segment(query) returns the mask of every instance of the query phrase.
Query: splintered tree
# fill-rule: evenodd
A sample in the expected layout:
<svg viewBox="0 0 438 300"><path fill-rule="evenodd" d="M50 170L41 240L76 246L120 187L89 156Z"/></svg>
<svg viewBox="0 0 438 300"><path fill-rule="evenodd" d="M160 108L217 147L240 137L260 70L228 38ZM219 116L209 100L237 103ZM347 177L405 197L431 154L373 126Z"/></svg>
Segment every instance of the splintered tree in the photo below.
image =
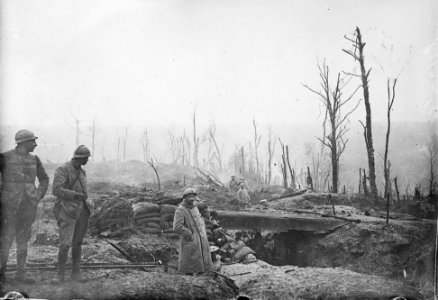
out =
<svg viewBox="0 0 438 300"><path fill-rule="evenodd" d="M282 150L282 154L281 159L282 157L282 162L280 165L282 173L283 179L283 187L286 188L288 187L287 172L287 164L286 160L287 158L286 153L286 149L284 144L279 137L279 142Z"/></svg>
<svg viewBox="0 0 438 300"><path fill-rule="evenodd" d="M272 174L272 160L274 156L275 152L276 140L274 139L273 141L272 136L272 132L270 127L269 129L267 146L268 158L267 169L268 167L266 184L271 184Z"/></svg>
<svg viewBox="0 0 438 300"><path fill-rule="evenodd" d="M158 191L162 190L161 189L161 185L158 171L158 162L157 164L156 160L154 164L154 160L151 158L149 162L147 163L151 166L155 173L157 178L158 187Z"/></svg>
<svg viewBox="0 0 438 300"><path fill-rule="evenodd" d="M198 156L199 146L199 137L197 136L196 129L196 109L195 107L193 114L193 155L193 162L195 167L198 168L199 166L199 160Z"/></svg>
<svg viewBox="0 0 438 300"><path fill-rule="evenodd" d="M142 141L143 158L143 162L146 163L148 159L149 154L149 150L150 146L149 143L148 132L146 128L142 136Z"/></svg>
<svg viewBox="0 0 438 300"><path fill-rule="evenodd" d="M392 90L391 94L390 80L388 78L387 85L387 95L388 99L387 108L387 128L385 144L384 163L384 174L385 184L384 195L387 200L387 204L389 205L391 189L390 170L390 163L388 159L389 147L389 141L391 124L390 115L395 98L395 87L397 82L397 78L393 81Z"/></svg>
<svg viewBox="0 0 438 300"><path fill-rule="evenodd" d="M429 191L429 196L436 195L438 186L437 176L438 164L438 136L436 132L433 132L430 137L426 142L426 151L425 156L426 166L428 174L427 178Z"/></svg>
<svg viewBox="0 0 438 300"><path fill-rule="evenodd" d="M218 145L216 135L216 127L214 123L211 123L208 129L208 133L210 144L210 145L214 147L213 153L213 157L217 159L216 160L219 166L219 170L222 170L222 164L221 151Z"/></svg>
<svg viewBox="0 0 438 300"><path fill-rule="evenodd" d="M92 124L89 129L89 133L91 137L91 146L92 154L91 158L94 163L95 155L95 149L96 143L95 145L96 132L97 132L96 128L96 124L94 119L93 118Z"/></svg>
<svg viewBox="0 0 438 300"><path fill-rule="evenodd" d="M365 126L361 121L364 131L364 135L368 158L369 175L369 179L371 192L371 196L377 201L378 192L376 183L375 166L374 152L372 132L371 107L370 103L369 88L369 76L372 68L366 70L365 66L364 57L364 48L366 43L362 42L362 38L360 30L357 26L352 38L345 36L348 41L352 42L353 50L347 50L343 49L344 52L353 57L355 61L358 61L360 67L361 73L360 77L361 77L366 113L366 122Z"/></svg>
<svg viewBox="0 0 438 300"><path fill-rule="evenodd" d="M322 91L313 89L306 85L304 85L307 89L318 95L328 115L328 119L330 124L330 131L325 140L320 138L317 139L329 149L331 154L332 176L332 192L337 194L339 185L339 160L346 147L348 140L345 136L349 129L347 126L349 122L348 117L358 106L359 102L348 112L344 115L342 112L343 107L350 101L358 89L357 87L347 98L343 99L343 91L349 81L346 76L341 78L340 72L337 74L337 78L334 90L329 83L329 68L324 61L322 65L318 62L319 75L321 80L321 85Z"/></svg>
<svg viewBox="0 0 438 300"><path fill-rule="evenodd" d="M126 159L126 149L128 134L128 127L125 127L125 134L123 140L123 160L125 163Z"/></svg>
<svg viewBox="0 0 438 300"><path fill-rule="evenodd" d="M261 140L261 136L257 131L257 127L255 119L253 119L254 135L254 150L255 154L256 170L256 174L257 180L260 180L260 166L258 154L258 148Z"/></svg>

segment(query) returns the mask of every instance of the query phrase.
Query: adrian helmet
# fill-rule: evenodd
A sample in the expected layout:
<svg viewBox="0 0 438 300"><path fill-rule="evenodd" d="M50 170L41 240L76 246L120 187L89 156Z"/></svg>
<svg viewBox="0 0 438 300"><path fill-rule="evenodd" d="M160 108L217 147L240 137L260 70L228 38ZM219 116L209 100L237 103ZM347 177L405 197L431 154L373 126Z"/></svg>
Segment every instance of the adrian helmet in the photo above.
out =
<svg viewBox="0 0 438 300"><path fill-rule="evenodd" d="M32 132L28 130L24 129L18 131L15 136L15 141L17 144L23 142L32 140L36 140L38 137L35 136L33 132Z"/></svg>
<svg viewBox="0 0 438 300"><path fill-rule="evenodd" d="M81 145L77 147L77 148L74 152L73 158L86 158L92 155L89 149L84 145Z"/></svg>

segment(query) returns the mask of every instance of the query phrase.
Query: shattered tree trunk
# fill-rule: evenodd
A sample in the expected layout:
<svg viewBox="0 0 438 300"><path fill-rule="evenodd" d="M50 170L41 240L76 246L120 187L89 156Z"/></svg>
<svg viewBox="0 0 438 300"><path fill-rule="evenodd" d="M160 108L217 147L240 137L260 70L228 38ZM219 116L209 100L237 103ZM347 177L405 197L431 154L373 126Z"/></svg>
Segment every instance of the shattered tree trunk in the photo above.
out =
<svg viewBox="0 0 438 300"><path fill-rule="evenodd" d="M284 144L283 144L280 139L280 143L282 150L282 160L281 169L283 177L283 187L286 188L288 187L287 178L287 170L286 161L285 148Z"/></svg>
<svg viewBox="0 0 438 300"><path fill-rule="evenodd" d="M391 110L394 102L395 96L395 88L397 81L397 79L394 80L392 88L392 94L391 96L390 81L388 78L387 83L387 94L388 98L387 115L387 128L385 144L384 163L384 169L385 189L384 194L388 201L389 201L389 194L391 191L390 168L390 164L388 159L389 147L389 141L391 125L391 118L390 120Z"/></svg>
<svg viewBox="0 0 438 300"><path fill-rule="evenodd" d="M287 163L291 176L291 180L290 187L294 189L296 188L295 176L295 172L291 167L289 155L289 149L287 144L286 146L286 157Z"/></svg>
<svg viewBox="0 0 438 300"><path fill-rule="evenodd" d="M363 169L363 187L364 195L367 196L368 196L367 180L366 171L367 170Z"/></svg>
<svg viewBox="0 0 438 300"><path fill-rule="evenodd" d="M362 178L361 179L362 173L361 168L359 168L359 180L358 189L358 193L361 194Z"/></svg>
<svg viewBox="0 0 438 300"><path fill-rule="evenodd" d="M395 190L396 189L397 202L400 203L400 196L398 187L397 178L396 176L394 179Z"/></svg>
<svg viewBox="0 0 438 300"><path fill-rule="evenodd" d="M362 38L360 30L357 26L356 28L355 33L356 40L349 40L354 42L354 46L355 50L354 53L350 51L345 50L343 51L352 56L353 58L359 62L361 73L361 77L366 113L366 124L364 127L364 134L368 157L369 177L371 193L372 197L377 201L378 193L376 182L374 152L372 132L371 107L370 102L368 82L369 82L368 78L370 74L371 69L366 71L364 60L364 51L365 43L362 43ZM359 53L359 55L356 54L356 49Z"/></svg>

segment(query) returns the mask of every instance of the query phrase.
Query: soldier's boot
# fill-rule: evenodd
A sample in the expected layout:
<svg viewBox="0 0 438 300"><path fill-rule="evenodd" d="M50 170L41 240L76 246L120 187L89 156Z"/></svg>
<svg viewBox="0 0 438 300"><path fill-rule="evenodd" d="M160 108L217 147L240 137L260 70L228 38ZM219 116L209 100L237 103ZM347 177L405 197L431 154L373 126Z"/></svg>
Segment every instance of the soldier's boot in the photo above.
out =
<svg viewBox="0 0 438 300"><path fill-rule="evenodd" d="M28 284L33 284L35 283L35 279L27 275L26 272L25 268L27 255L27 251L23 251L23 252L18 254L17 257L17 271L14 280L20 282Z"/></svg>
<svg viewBox="0 0 438 300"><path fill-rule="evenodd" d="M65 270L66 264L68 257L68 253L69 247L62 247L59 249L58 256L58 271L56 280L53 280L52 283L55 284L60 284L64 282L65 280Z"/></svg>
<svg viewBox="0 0 438 300"><path fill-rule="evenodd" d="M78 246L76 245L72 247L72 272L71 279L78 282L84 282L87 280L82 277L82 275L80 271L81 253L82 252L81 245Z"/></svg>

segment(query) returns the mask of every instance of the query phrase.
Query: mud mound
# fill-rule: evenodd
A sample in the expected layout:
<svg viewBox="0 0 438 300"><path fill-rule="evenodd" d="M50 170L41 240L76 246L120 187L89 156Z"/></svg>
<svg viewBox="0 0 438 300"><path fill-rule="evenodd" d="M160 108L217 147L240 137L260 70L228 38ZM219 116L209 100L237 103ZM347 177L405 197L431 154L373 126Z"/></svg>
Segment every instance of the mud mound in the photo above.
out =
<svg viewBox="0 0 438 300"><path fill-rule="evenodd" d="M324 269L318 268L301 268L292 266L274 267L261 261L247 265L243 264L239 264L224 266L222 270L224 274L233 278L240 287L241 293L249 296L255 299L389 299L396 296L402 296L407 298L420 299L420 294L414 289L402 282L378 276L366 275L338 268L332 269L328 268Z"/></svg>
<svg viewBox="0 0 438 300"><path fill-rule="evenodd" d="M122 270L113 270L115 271L105 273L99 276L95 275L85 283L81 283L67 282L63 284L55 286L47 281L37 285L27 285L17 284L12 286L8 283L4 288L8 290L19 290L24 292L32 298L67 299L181 299L231 299L235 297L237 293L237 289L232 280L217 275L213 273L209 275L199 276L170 275L163 273L136 271L127 272Z"/></svg>

